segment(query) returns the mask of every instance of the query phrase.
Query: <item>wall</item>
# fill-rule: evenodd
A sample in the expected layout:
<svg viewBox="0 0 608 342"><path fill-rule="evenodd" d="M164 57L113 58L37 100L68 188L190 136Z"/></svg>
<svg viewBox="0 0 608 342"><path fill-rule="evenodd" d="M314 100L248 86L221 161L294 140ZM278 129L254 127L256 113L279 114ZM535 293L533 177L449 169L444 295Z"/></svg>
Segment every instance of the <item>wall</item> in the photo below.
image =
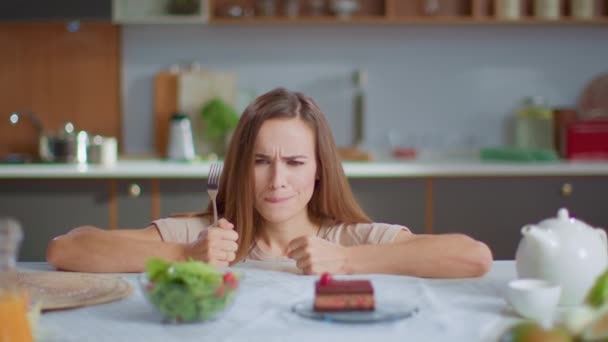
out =
<svg viewBox="0 0 608 342"><path fill-rule="evenodd" d="M351 101L352 93L351 72L358 67L368 71L365 138L370 146L388 146L388 133L392 131L397 138L432 147L496 145L507 141L508 115L525 95L543 95L554 106L572 106L588 81L601 72L608 72L608 26L494 25L391 25L367 26L363 25L231 26L123 26L123 123L124 151L128 153L145 153L153 151L152 94L152 79L155 73L175 62L197 60L203 67L238 71L240 87L259 93L280 86L303 91L316 99L326 113L339 144L349 144L351 137Z"/></svg>

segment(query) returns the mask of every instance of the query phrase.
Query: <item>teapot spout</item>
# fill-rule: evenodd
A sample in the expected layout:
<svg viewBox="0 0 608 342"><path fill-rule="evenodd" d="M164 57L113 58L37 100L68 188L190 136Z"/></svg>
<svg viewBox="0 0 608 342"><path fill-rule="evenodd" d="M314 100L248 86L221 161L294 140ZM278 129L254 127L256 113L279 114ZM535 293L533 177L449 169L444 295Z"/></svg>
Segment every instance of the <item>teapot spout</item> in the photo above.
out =
<svg viewBox="0 0 608 342"><path fill-rule="evenodd" d="M530 241L544 252L548 249L551 240L549 236L549 232L543 229L542 229L535 225L525 225L521 230L522 235L528 240Z"/></svg>

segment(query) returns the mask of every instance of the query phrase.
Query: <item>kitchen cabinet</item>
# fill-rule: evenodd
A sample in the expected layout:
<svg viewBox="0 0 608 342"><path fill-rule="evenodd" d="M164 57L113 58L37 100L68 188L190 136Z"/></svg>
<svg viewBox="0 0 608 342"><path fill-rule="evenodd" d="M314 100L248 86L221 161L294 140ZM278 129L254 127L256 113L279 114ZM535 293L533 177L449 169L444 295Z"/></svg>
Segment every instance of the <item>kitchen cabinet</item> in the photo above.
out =
<svg viewBox="0 0 608 342"><path fill-rule="evenodd" d="M593 226L608 227L608 212L605 208L608 180L608 176L533 176L511 177L463 177L379 178L348 178L355 197L373 221L406 225L415 233L464 233L487 243L493 251L495 259L513 259L520 239L520 227L555 215L560 207L566 207L574 217L578 217ZM143 228L155 219L177 213L200 212L210 203L206 191L206 179L154 178L133 178L125 179L0 179L0 216L13 216L21 222L25 231L25 239L21 249L20 260L41 261L45 259L46 246L49 240L78 226L91 225L103 228Z"/></svg>
<svg viewBox="0 0 608 342"><path fill-rule="evenodd" d="M79 0L55 0L51 1L39 0L21 0L17 1L0 1L0 21L24 21L59 20L63 19L70 20L101 20L110 21L111 17L111 0L89 0L85 1Z"/></svg>
<svg viewBox="0 0 608 342"><path fill-rule="evenodd" d="M425 215L426 187L424 179L398 178L376 178L370 179L358 178L356 179L349 179L354 194L359 203L371 219L375 222L399 224L406 226L416 233L423 233L425 228Z"/></svg>
<svg viewBox="0 0 608 342"><path fill-rule="evenodd" d="M116 216L114 221L117 226L111 228L127 229L138 228L142 228L148 226L152 220L156 219L154 207L158 205L158 191L157 187L158 181L149 179L122 179L120 180L115 180L116 192Z"/></svg>
<svg viewBox="0 0 608 342"><path fill-rule="evenodd" d="M189 24L206 23L209 15L209 4L210 0L190 0L186 1L182 0L175 1L169 0L112 0L112 20L117 23L126 24Z"/></svg>
<svg viewBox="0 0 608 342"><path fill-rule="evenodd" d="M160 180L160 216L165 217L173 214L199 212L205 211L210 200L206 191L206 179L194 179L180 180L175 179L171 180Z"/></svg>
<svg viewBox="0 0 608 342"><path fill-rule="evenodd" d="M513 259L521 236L520 231L525 224L536 223L545 218L556 216L558 209L562 207L568 208L572 216L579 217L590 224L604 227L608 226L608 213L605 209L605 197L608 192L608 177L537 177L489 178L449 178L433 180L433 233L465 233L488 244L493 251L495 259Z"/></svg>
<svg viewBox="0 0 608 342"><path fill-rule="evenodd" d="M105 228L109 223L109 180L54 180L20 179L18 180L0 180L0 216L8 216L16 218L22 225L24 232L24 239L20 251L19 260L28 261L40 261L45 260L46 246L53 237L63 234L75 227L83 225L93 225Z"/></svg>

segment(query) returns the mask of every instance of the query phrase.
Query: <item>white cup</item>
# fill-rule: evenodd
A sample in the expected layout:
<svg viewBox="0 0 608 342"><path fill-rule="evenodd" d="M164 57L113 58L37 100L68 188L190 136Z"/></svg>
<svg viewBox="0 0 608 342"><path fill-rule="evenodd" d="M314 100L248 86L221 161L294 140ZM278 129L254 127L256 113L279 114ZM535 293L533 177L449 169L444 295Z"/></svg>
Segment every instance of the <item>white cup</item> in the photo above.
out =
<svg viewBox="0 0 608 342"><path fill-rule="evenodd" d="M518 279L509 282L508 287L507 299L517 313L523 317L533 320L547 326L551 324L554 318L560 297L561 293L561 286L541 279Z"/></svg>
<svg viewBox="0 0 608 342"><path fill-rule="evenodd" d="M117 159L117 141L115 137L105 137L97 135L94 136L88 149L89 156L88 161L93 164L99 164L105 167L112 167L116 165Z"/></svg>

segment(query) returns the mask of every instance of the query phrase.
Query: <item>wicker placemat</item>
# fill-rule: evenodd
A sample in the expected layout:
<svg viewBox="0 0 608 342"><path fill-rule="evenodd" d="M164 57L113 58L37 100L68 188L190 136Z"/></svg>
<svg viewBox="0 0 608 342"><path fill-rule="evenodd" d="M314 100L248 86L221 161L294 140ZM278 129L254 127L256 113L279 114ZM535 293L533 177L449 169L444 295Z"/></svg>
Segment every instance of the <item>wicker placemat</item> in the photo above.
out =
<svg viewBox="0 0 608 342"><path fill-rule="evenodd" d="M109 275L85 273L65 272L22 272L18 274L19 284L27 290L32 300L37 301L41 301L42 310L53 310L73 308L110 302L127 297L132 291L132 286L125 280L117 276Z"/></svg>

